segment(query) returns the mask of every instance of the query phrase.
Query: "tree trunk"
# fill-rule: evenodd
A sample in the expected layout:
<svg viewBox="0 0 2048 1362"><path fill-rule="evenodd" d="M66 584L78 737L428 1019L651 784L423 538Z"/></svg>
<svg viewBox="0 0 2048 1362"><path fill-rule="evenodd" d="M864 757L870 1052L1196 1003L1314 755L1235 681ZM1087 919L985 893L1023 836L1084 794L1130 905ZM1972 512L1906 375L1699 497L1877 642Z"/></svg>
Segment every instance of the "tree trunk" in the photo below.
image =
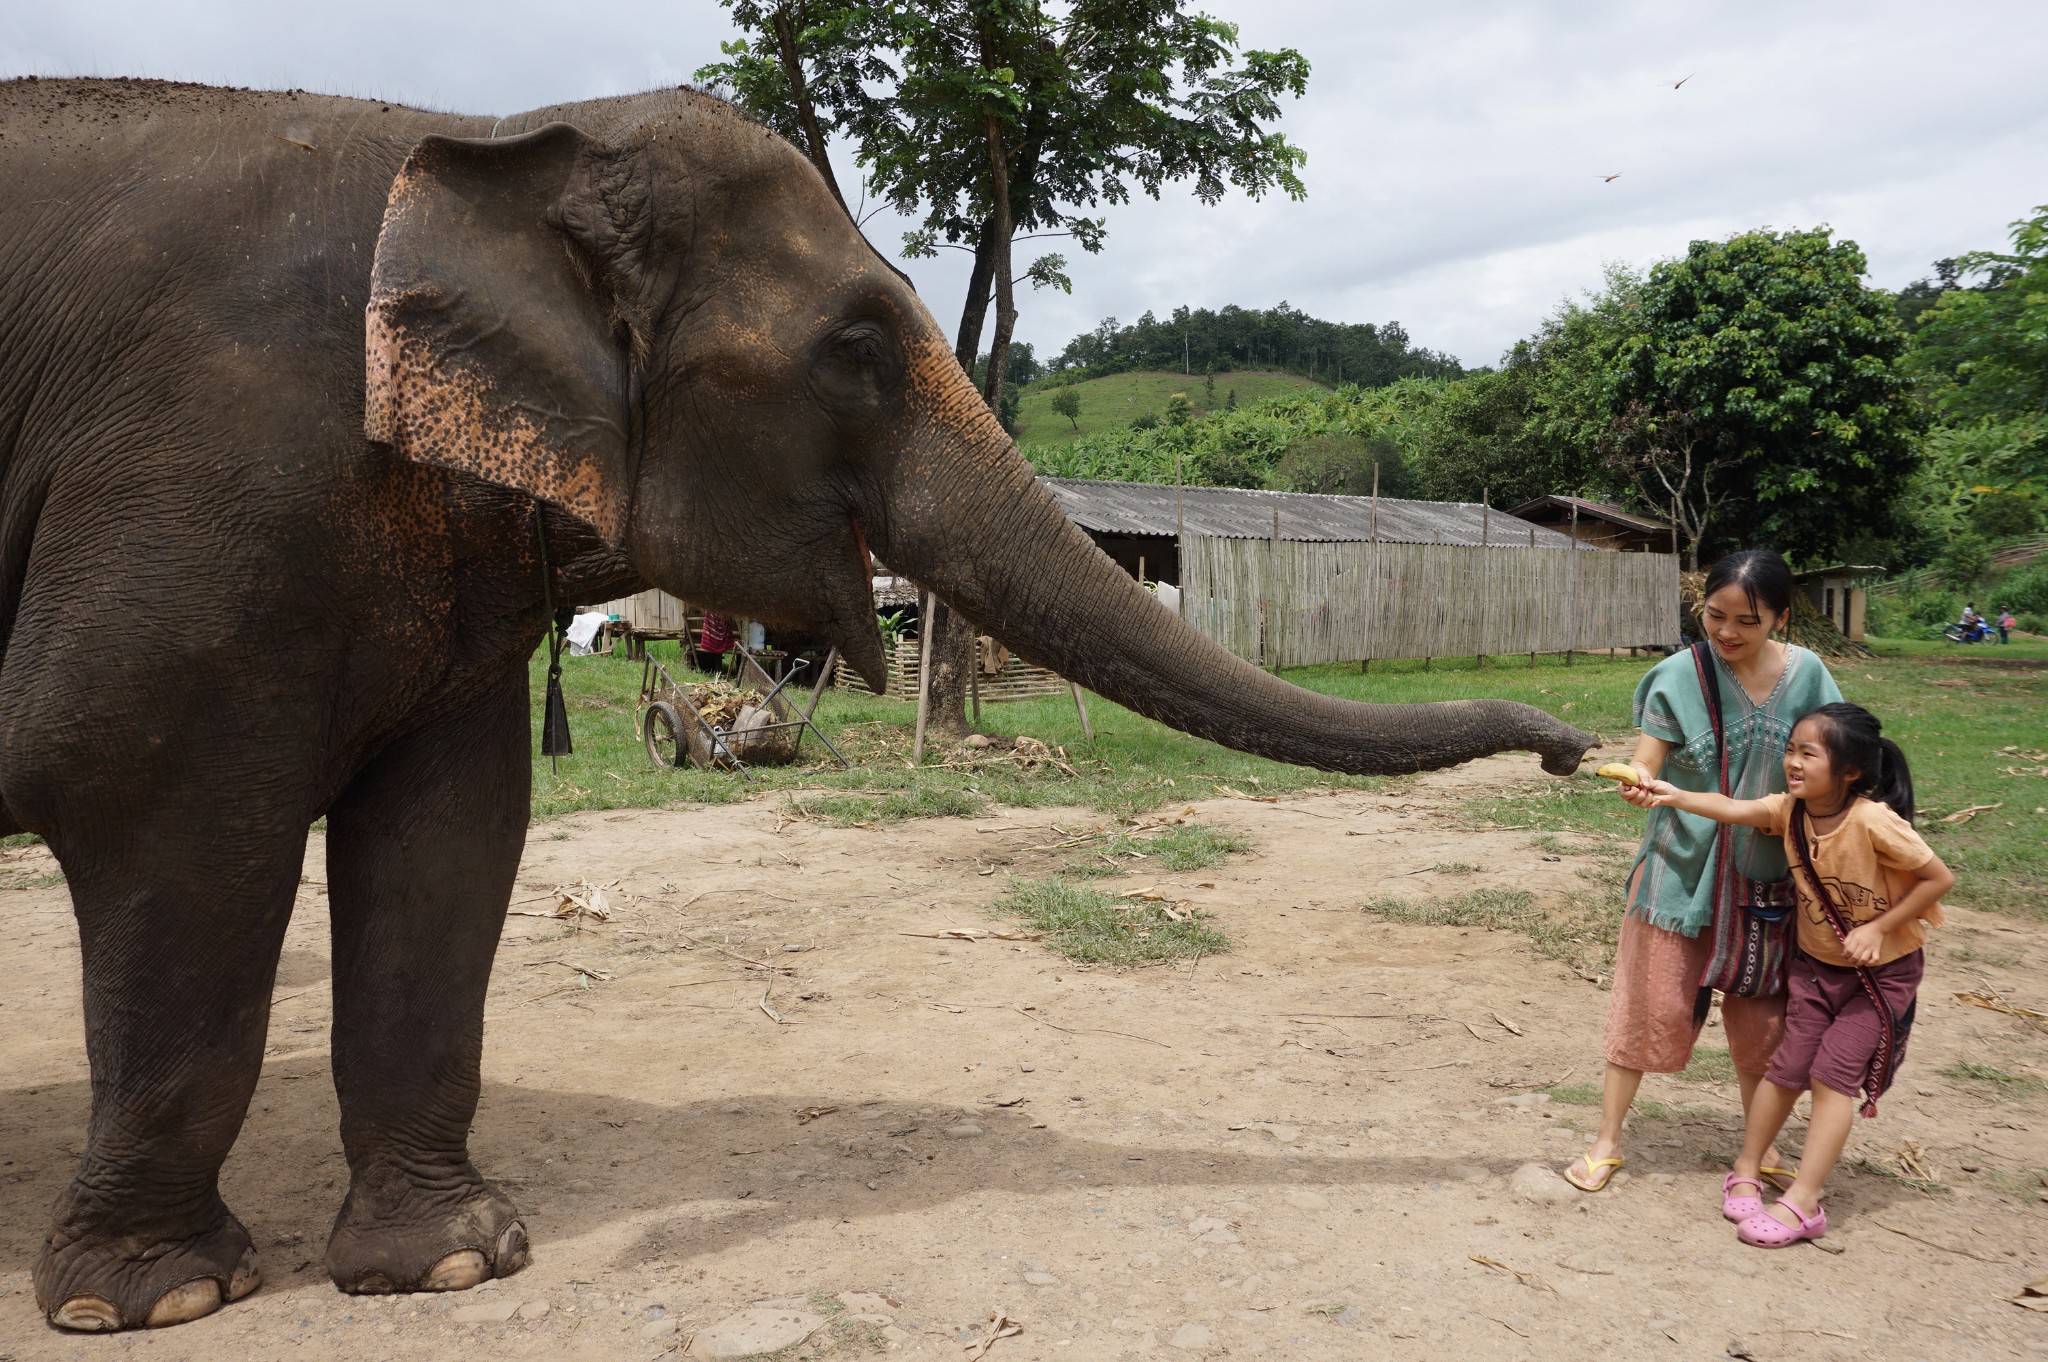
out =
<svg viewBox="0 0 2048 1362"><path fill-rule="evenodd" d="M1010 201L1009 167L1000 120L992 114L986 117L986 131L990 157L994 286L997 317L983 393L991 413L999 413L1008 352L1017 316L1014 300L1012 247L1013 223Z"/></svg>
<svg viewBox="0 0 2048 1362"><path fill-rule="evenodd" d="M931 673L928 696L928 727L951 737L967 733L969 726L967 709L972 690L972 668L978 664L976 641L979 632L974 623L933 594L931 618L923 622L931 637Z"/></svg>
<svg viewBox="0 0 2048 1362"><path fill-rule="evenodd" d="M956 339L955 354L964 372L972 377L979 350L994 274L995 250L993 218L984 221L977 239L973 264Z"/></svg>
<svg viewBox="0 0 2048 1362"><path fill-rule="evenodd" d="M777 8L771 16L771 25L776 38L779 57L789 86L795 111L805 136L808 156L843 209L848 207L831 168L825 142L808 89L797 41L796 27L791 13L793 5L785 3Z"/></svg>

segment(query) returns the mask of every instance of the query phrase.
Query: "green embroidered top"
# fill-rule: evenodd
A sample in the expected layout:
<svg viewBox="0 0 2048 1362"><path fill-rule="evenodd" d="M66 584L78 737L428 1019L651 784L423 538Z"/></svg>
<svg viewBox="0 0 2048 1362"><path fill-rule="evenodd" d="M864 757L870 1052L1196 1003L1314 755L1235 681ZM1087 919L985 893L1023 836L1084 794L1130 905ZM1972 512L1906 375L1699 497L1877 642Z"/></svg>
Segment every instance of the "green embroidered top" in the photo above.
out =
<svg viewBox="0 0 2048 1362"><path fill-rule="evenodd" d="M1773 691L1761 706L1754 703L1718 653L1711 653L1718 672L1729 755L1729 792L1732 799L1755 799L1785 790L1782 759L1793 726L1811 710L1843 698L1824 662L1808 649L1787 644L1787 662ZM1632 912L1656 926L1691 938L1711 923L1714 912L1716 822L1666 807L1651 810L1635 863L1643 869ZM1719 760L1711 719L1690 649L1659 662L1640 682L1634 696L1634 721L1645 734L1672 744L1661 778L1684 790L1719 792ZM1736 826L1731 845L1739 872L1758 880L1778 880L1789 874L1781 839Z"/></svg>

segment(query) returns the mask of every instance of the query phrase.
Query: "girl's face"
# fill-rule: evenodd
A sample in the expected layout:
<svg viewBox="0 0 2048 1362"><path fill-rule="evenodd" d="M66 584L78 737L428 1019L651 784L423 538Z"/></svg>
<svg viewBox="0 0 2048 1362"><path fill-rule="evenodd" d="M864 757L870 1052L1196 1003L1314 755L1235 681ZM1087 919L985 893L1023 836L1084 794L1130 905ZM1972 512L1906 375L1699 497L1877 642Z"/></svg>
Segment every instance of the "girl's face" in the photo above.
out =
<svg viewBox="0 0 2048 1362"><path fill-rule="evenodd" d="M1788 742L1783 762L1788 792L1795 798L1826 808L1836 808L1844 791L1856 776L1855 772L1838 772L1834 767L1832 757L1824 742L1825 720L1810 716L1796 724Z"/></svg>
<svg viewBox="0 0 2048 1362"><path fill-rule="evenodd" d="M1753 605L1747 592L1738 584L1729 584L1706 598L1701 613L1704 630L1719 654L1732 665L1758 654L1783 617L1758 603Z"/></svg>

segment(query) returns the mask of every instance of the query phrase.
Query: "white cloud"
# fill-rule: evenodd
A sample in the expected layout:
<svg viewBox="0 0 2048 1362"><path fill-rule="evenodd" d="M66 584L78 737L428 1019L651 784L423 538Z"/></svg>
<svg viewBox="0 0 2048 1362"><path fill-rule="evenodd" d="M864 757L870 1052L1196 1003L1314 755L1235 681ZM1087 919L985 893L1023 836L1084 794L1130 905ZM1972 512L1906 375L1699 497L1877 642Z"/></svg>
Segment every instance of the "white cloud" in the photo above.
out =
<svg viewBox="0 0 2048 1362"><path fill-rule="evenodd" d="M1830 224L1865 248L1876 282L1895 287L1925 273L1932 259L2001 243L2006 225L2048 194L2048 11L2035 0L1955 0L1934 10L1907 0L1511 3L1501 0L1430 6L1327 0L1206 0L1205 9L1239 24L1245 47L1298 46L1315 65L1308 98L1289 106L1282 126L1309 153L1307 202L1230 200L1207 209L1183 191L1109 210L1109 249L1095 258L1067 249L1076 294L1025 293L1019 335L1047 354L1102 318L1191 305L1292 305L1333 320L1402 322L1418 342L1487 364L1566 296L1598 283L1603 260L1647 261L1682 252L1688 241L1754 227ZM146 75L368 95L476 113L499 113L684 81L731 32L716 0L631 0L575 10L528 0L430 5L383 1L286 9L239 0L180 8L125 0L74 0L0 17L0 73ZM957 319L966 262L954 256L906 266L942 324ZM902 227L883 214L869 233L892 254Z"/></svg>

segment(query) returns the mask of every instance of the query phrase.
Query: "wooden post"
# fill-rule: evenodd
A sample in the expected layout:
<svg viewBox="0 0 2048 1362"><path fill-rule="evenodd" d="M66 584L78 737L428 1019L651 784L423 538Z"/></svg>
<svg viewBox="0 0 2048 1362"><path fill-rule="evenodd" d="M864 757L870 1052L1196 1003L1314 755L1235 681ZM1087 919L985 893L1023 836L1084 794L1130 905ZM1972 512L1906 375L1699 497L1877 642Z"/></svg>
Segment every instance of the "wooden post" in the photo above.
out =
<svg viewBox="0 0 2048 1362"><path fill-rule="evenodd" d="M1145 557L1141 554L1138 559L1138 569L1137 578L1141 587L1145 581Z"/></svg>
<svg viewBox="0 0 2048 1362"><path fill-rule="evenodd" d="M1570 551L1573 555L1569 565L1567 585L1567 619L1568 647L1566 653L1566 666L1573 665L1579 626L1576 605L1577 554L1579 547L1578 524L1578 500L1575 496L1572 500L1571 515Z"/></svg>
<svg viewBox="0 0 2048 1362"><path fill-rule="evenodd" d="M1093 742L1094 736L1085 703L1083 692L1076 682L1069 681L1070 688L1077 710L1084 735L1089 742Z"/></svg>
<svg viewBox="0 0 2048 1362"><path fill-rule="evenodd" d="M1535 527L1532 521L1529 530L1529 549L1531 554L1529 571L1534 572L1536 544ZM1537 651L1533 645L1530 652L1530 666L1533 670L1537 664Z"/></svg>
<svg viewBox="0 0 2048 1362"><path fill-rule="evenodd" d="M1434 628L1425 628L1425 672L1432 670L1432 647L1435 637ZM1436 530L1432 528L1430 542L1433 547L1438 543L1438 535Z"/></svg>
<svg viewBox="0 0 2048 1362"><path fill-rule="evenodd" d="M982 667L982 656L981 637L977 631L973 638L969 671L969 683L972 720L974 725L978 726L981 718L978 678Z"/></svg>
<svg viewBox="0 0 2048 1362"><path fill-rule="evenodd" d="M1490 487L1482 491L1482 519L1481 600L1479 604L1481 619L1479 631L1481 649L1486 641L1487 619L1492 607L1492 593L1490 588L1491 562L1489 550L1490 530ZM1481 650L1476 657L1476 669L1484 669L1486 655Z"/></svg>
<svg viewBox="0 0 2048 1362"><path fill-rule="evenodd" d="M913 767L921 765L929 711L933 623L932 596L930 592L924 592L920 625L920 671L912 763Z"/></svg>
<svg viewBox="0 0 2048 1362"><path fill-rule="evenodd" d="M1277 504L1273 509L1267 568L1267 599L1268 603L1266 639L1269 645L1273 675L1280 674L1281 656L1279 642L1282 605L1277 562L1279 515Z"/></svg>
<svg viewBox="0 0 2048 1362"><path fill-rule="evenodd" d="M1381 559L1377 535L1377 516L1380 482L1380 463L1375 461L1373 467L1373 482L1369 523L1369 535L1373 545L1373 578L1369 589L1377 590L1381 588ZM1361 658L1361 674L1368 674L1371 657ZM1366 645L1369 651L1377 639L1368 637Z"/></svg>

